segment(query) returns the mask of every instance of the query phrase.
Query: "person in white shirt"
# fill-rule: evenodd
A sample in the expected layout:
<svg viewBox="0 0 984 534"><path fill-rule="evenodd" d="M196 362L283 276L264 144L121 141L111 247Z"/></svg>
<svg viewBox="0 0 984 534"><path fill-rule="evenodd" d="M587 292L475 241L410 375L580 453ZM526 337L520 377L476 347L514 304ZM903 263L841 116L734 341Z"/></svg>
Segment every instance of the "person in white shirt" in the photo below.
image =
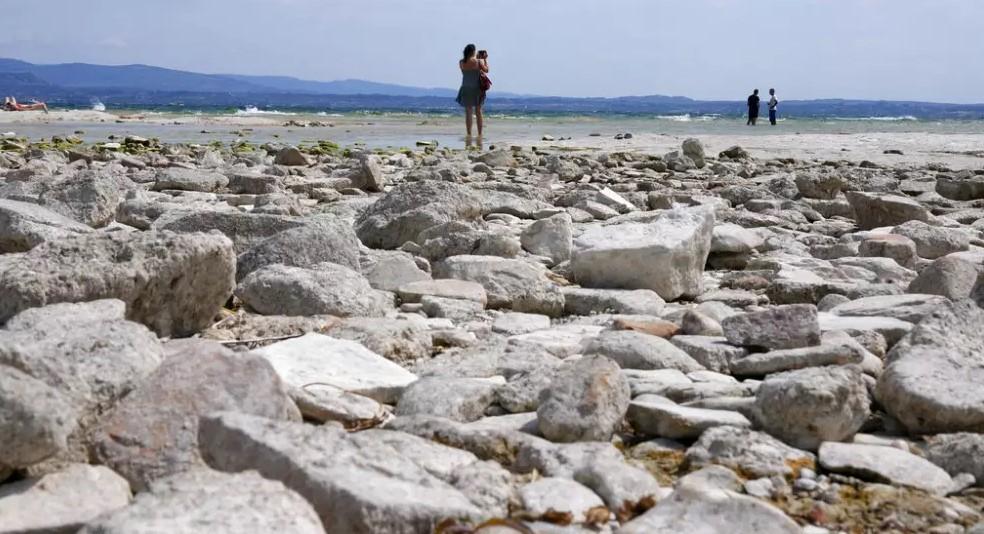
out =
<svg viewBox="0 0 984 534"><path fill-rule="evenodd" d="M768 105L769 115L769 119L772 126L775 126L777 123L777 111L778 101L775 95L775 89L769 89L770 99Z"/></svg>

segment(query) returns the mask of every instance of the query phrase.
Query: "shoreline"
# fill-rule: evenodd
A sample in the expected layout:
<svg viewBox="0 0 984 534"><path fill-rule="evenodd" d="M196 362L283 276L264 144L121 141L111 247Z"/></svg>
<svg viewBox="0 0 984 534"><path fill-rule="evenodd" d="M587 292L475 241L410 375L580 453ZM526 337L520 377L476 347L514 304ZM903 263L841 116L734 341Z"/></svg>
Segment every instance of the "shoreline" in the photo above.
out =
<svg viewBox="0 0 984 534"><path fill-rule="evenodd" d="M759 158L790 158L860 162L866 160L885 165L920 165L935 163L957 168L984 168L984 133L956 133L877 131L807 133L791 131L783 126L732 127L732 123L690 123L682 125L671 121L558 118L550 120L492 120L482 149L507 146L518 146L593 151L621 151L662 154L677 149L685 138L697 138L714 154L738 144ZM249 142L300 145L326 140L346 147L402 149L414 147L419 142L437 141L439 146L457 149L466 148L460 117L368 116L265 115L261 116L209 115L156 115L145 113L118 114L88 110L71 111L0 113L0 136L9 133L35 141L53 136L79 135L87 143L107 142L110 138L131 135L160 139L164 143L196 144ZM615 134L632 133L632 139L615 140ZM889 149L903 154L886 154Z"/></svg>

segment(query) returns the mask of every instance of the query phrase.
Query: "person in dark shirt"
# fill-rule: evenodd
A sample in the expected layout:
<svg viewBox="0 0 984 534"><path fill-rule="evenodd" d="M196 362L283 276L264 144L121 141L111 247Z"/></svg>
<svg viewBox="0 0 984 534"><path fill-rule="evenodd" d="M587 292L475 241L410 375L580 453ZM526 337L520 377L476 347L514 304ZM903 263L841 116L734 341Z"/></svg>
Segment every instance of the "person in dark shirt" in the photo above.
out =
<svg viewBox="0 0 984 534"><path fill-rule="evenodd" d="M760 90L755 89L752 95L749 96L747 100L748 110L748 120L747 125L755 126L756 124L759 113L760 98L758 95Z"/></svg>

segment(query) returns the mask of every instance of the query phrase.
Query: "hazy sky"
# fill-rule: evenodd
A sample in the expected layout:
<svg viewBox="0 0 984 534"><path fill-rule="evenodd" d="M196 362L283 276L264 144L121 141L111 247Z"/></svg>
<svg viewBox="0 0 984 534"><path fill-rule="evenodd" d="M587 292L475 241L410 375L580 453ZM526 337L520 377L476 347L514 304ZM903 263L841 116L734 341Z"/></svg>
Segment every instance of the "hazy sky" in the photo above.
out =
<svg viewBox="0 0 984 534"><path fill-rule="evenodd" d="M741 99L753 88L777 87L785 99L837 97L984 103L984 40L981 36L984 0L159 0L0 0L4 13L0 20L0 55L45 63L77 61L110 64L142 63L213 73L274 74L321 80L356 78L420 86L452 87L460 83L456 63L464 44L473 42L490 51L495 89L532 94L580 96L667 94L707 99Z"/></svg>

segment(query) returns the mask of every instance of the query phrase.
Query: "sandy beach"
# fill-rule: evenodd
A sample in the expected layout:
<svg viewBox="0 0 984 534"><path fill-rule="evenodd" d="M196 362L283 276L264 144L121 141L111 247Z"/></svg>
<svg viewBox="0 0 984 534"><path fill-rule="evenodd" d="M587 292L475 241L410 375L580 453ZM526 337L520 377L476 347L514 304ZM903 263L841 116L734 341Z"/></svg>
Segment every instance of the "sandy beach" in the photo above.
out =
<svg viewBox="0 0 984 534"><path fill-rule="evenodd" d="M720 126L702 123L684 124L685 134L678 123L632 119L623 120L518 118L502 119L491 118L483 149L510 146L558 147L571 150L630 151L659 154L675 150L685 138L698 138L712 154L739 144L755 156L819 160L869 161L889 165L922 165L936 162L955 168L984 168L984 133L940 133L938 125L929 124L920 132L921 125L910 125L911 131L893 131L882 123L873 123L871 131L854 132L855 124L837 125L842 131L818 134L814 124L785 123L775 128L760 126L753 129L742 126L739 120ZM327 116L287 114L251 115L120 113L75 110L71 111L0 113L0 134L9 132L35 140L56 135L64 136L83 130L82 138L89 143L103 141L109 136L138 135L157 138L164 142L208 143L214 141L233 142L239 140L296 144L330 140L343 146L362 145L372 148L393 148L412 147L419 141L437 141L441 147L465 148L460 117L436 116ZM615 140L618 133L632 133L632 139ZM718 133L723 127L734 133ZM889 149L903 154L886 154Z"/></svg>

